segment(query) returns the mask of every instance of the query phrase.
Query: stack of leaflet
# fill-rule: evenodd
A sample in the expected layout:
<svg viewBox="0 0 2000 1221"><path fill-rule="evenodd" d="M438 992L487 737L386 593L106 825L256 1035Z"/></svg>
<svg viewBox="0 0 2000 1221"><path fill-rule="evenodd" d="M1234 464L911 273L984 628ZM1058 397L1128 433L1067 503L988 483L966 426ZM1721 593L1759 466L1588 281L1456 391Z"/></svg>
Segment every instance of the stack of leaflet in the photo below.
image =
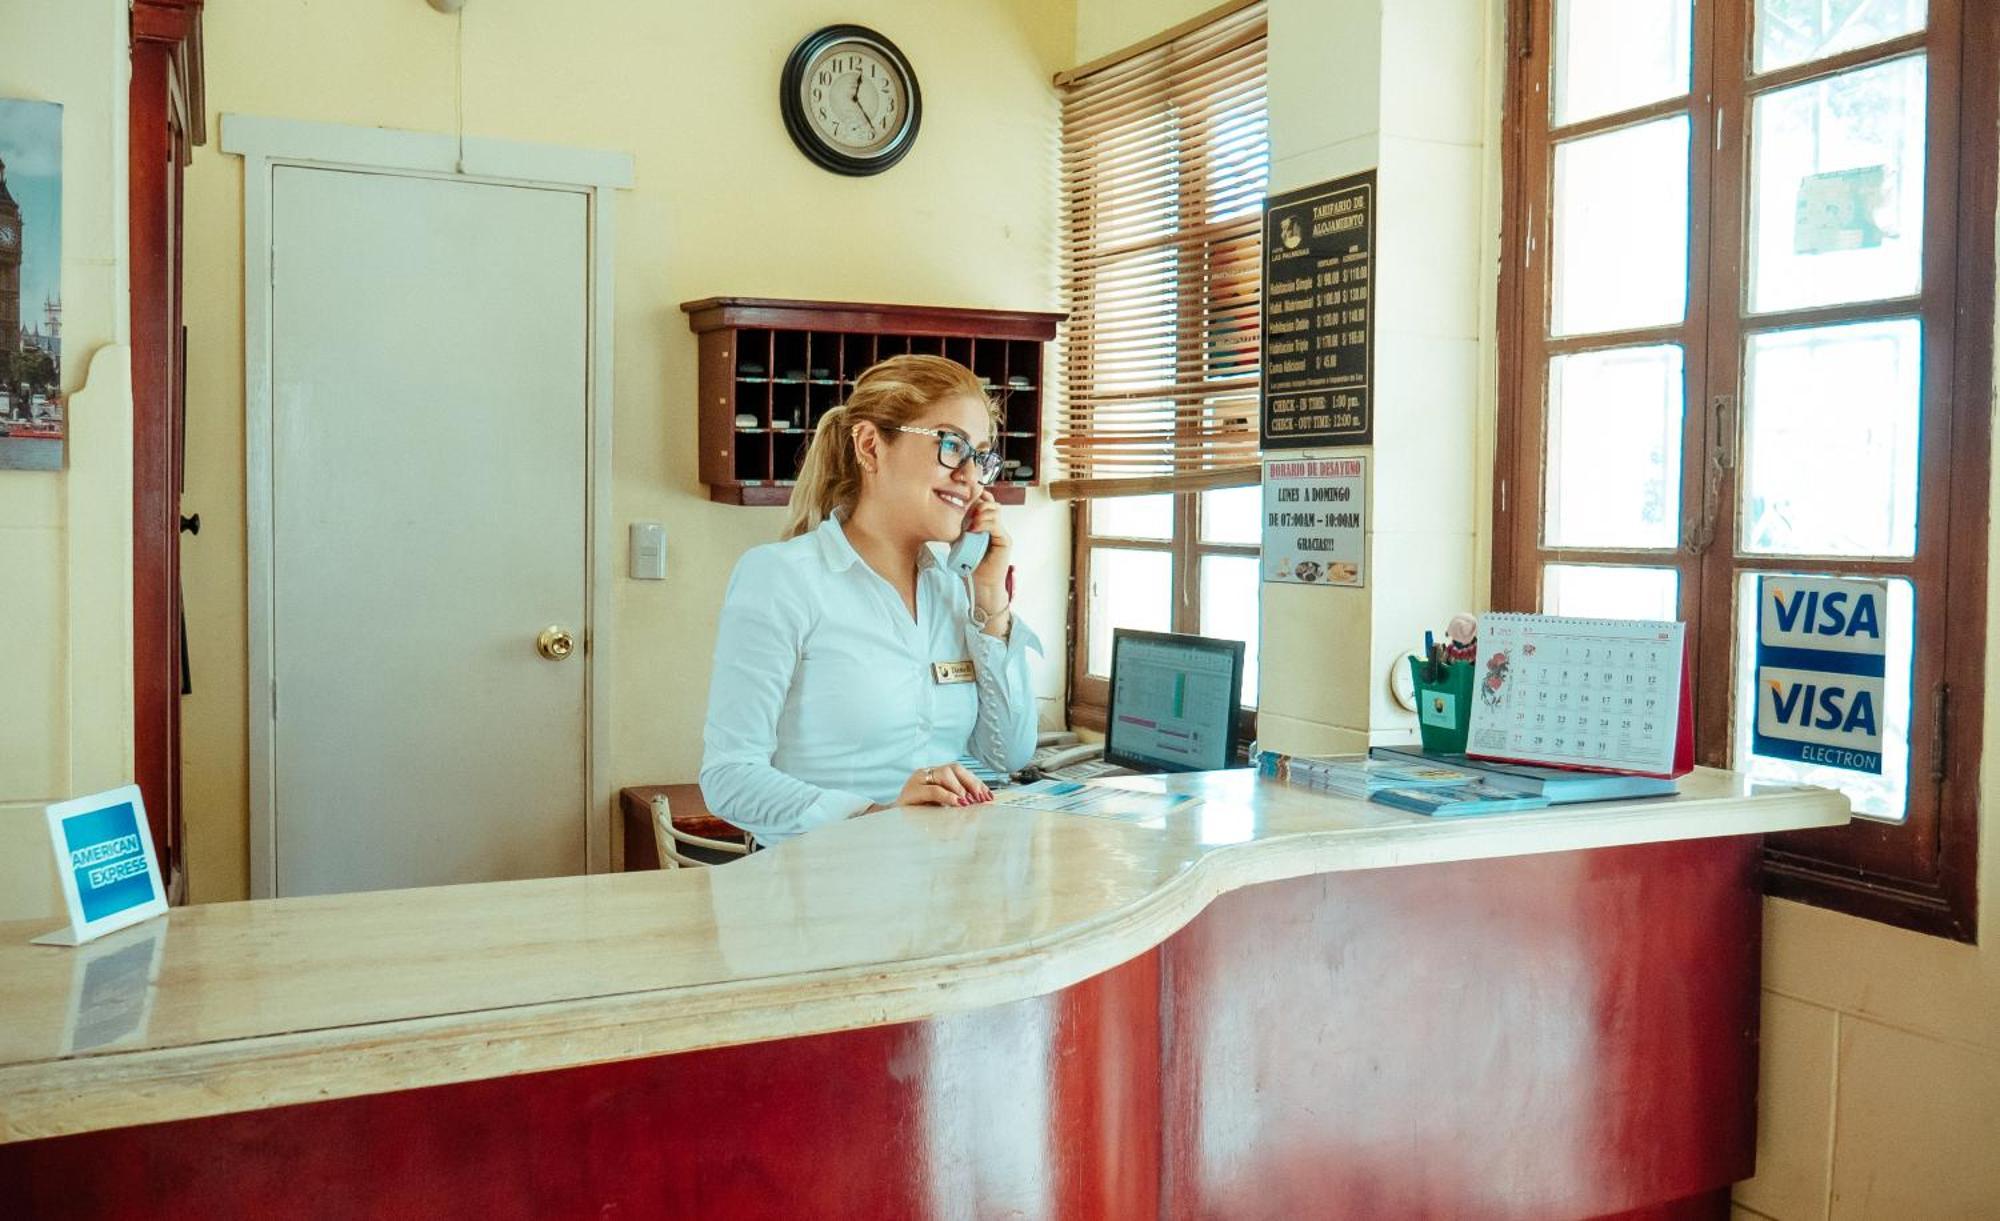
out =
<svg viewBox="0 0 2000 1221"><path fill-rule="evenodd" d="M1429 755L1417 747L1374 747L1371 753L1374 760L1412 767L1452 768L1475 774L1486 786L1506 793L1540 798L1552 804L1667 796L1678 792L1675 779L1614 772L1580 770L1469 759L1462 755Z"/></svg>
<svg viewBox="0 0 2000 1221"><path fill-rule="evenodd" d="M1388 788L1374 793L1370 800L1396 808L1433 817L1463 817L1542 808L1552 804L1546 797L1506 792L1482 780L1464 784L1418 788Z"/></svg>
<svg viewBox="0 0 2000 1221"><path fill-rule="evenodd" d="M1458 786L1479 782L1478 773L1458 766L1446 766L1420 758L1387 759L1358 754L1326 757L1289 756L1269 751L1260 752L1256 761L1260 773L1300 786L1321 789L1364 800L1386 789L1418 789Z"/></svg>

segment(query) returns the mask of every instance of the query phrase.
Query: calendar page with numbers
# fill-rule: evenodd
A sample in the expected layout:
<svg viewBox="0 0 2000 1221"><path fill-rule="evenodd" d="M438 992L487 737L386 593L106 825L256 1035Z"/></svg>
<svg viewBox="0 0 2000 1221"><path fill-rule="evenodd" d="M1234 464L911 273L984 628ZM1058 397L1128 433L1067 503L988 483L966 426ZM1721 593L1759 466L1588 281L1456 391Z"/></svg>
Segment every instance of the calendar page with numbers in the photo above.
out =
<svg viewBox="0 0 2000 1221"><path fill-rule="evenodd" d="M1587 619L1492 612L1480 619L1477 668L1466 750L1468 756L1664 776L1684 773L1692 763L1691 708L1686 687L1684 624L1674 622Z"/></svg>

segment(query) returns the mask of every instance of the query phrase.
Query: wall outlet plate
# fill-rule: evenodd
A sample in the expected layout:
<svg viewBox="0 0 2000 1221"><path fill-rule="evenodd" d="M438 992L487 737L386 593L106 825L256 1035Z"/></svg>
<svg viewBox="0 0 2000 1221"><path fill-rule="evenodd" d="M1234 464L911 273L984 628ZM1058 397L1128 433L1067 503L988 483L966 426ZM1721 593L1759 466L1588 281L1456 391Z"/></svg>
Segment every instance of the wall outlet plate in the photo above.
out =
<svg viewBox="0 0 2000 1221"><path fill-rule="evenodd" d="M666 575L666 544L664 524L652 522L632 522L629 528L629 576L635 580L664 580Z"/></svg>

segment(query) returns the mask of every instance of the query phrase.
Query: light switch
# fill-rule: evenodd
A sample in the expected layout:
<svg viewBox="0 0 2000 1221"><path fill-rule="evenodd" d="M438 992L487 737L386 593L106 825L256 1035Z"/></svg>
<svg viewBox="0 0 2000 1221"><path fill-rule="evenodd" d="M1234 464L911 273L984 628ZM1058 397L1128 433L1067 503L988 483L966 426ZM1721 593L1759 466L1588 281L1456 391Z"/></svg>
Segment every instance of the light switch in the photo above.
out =
<svg viewBox="0 0 2000 1221"><path fill-rule="evenodd" d="M663 580L666 575L665 532L663 524L652 522L632 522L629 528L629 576L636 580Z"/></svg>

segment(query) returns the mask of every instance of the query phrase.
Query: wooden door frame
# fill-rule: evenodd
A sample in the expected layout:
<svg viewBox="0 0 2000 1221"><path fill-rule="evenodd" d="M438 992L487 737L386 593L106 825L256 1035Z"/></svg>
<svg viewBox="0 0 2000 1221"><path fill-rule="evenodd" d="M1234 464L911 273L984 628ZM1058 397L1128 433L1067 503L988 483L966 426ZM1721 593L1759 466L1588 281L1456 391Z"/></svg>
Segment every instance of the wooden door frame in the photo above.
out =
<svg viewBox="0 0 2000 1221"><path fill-rule="evenodd" d="M486 139L225 114L221 121L221 150L244 158L243 258L249 761L251 898L274 897L277 873L273 712L274 650L272 308L270 292L274 170L281 165L381 173L577 192L586 196L590 255L588 307L586 506L585 676L586 863L589 873L608 872L615 803L610 781L609 722L616 540L611 522L614 222L610 191L632 187L634 163L628 154Z"/></svg>
<svg viewBox="0 0 2000 1221"><path fill-rule="evenodd" d="M128 171L132 377L132 561L133 769L143 795L170 902L185 902L188 882L180 795L181 605L179 550L184 410L181 243L181 172L206 136L201 31L202 0L138 0L131 7L128 41L130 51Z"/></svg>

